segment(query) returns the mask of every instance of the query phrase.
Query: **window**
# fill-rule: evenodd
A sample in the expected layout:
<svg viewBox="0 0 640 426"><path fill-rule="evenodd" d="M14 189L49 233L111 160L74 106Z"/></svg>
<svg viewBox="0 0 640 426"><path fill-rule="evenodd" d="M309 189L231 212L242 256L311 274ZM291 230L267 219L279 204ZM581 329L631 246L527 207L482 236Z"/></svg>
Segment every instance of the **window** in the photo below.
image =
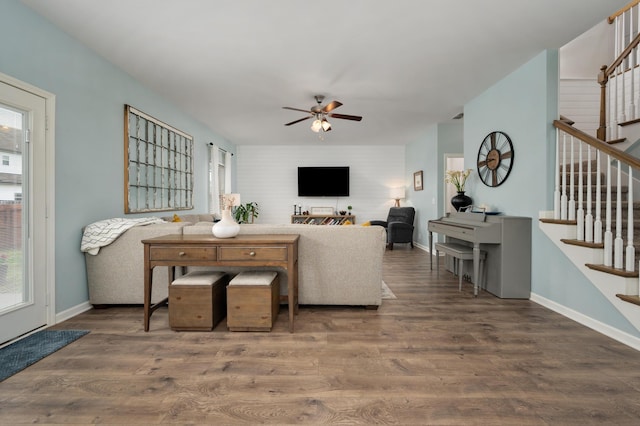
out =
<svg viewBox="0 0 640 426"><path fill-rule="evenodd" d="M125 129L126 135L125 162L125 213L193 209L193 137L162 122L126 104L125 109Z"/></svg>
<svg viewBox="0 0 640 426"><path fill-rule="evenodd" d="M224 193L225 195L225 157L226 151L219 149L219 160L218 165L217 184L220 200L222 206L221 198Z"/></svg>
<svg viewBox="0 0 640 426"><path fill-rule="evenodd" d="M210 142L209 181L209 212L213 214L221 214L222 195L231 192L231 157L233 154L222 149Z"/></svg>

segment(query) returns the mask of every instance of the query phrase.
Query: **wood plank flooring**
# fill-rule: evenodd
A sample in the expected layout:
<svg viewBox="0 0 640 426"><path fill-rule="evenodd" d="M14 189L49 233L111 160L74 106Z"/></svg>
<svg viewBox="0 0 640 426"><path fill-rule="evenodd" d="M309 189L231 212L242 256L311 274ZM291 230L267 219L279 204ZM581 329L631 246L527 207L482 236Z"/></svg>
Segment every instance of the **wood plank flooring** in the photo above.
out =
<svg viewBox="0 0 640 426"><path fill-rule="evenodd" d="M282 309L272 332L227 332L224 321L212 332L174 332L169 329L167 309L162 307L151 317L151 332L143 332L142 307L121 307L89 311L54 327L60 329L90 329L91 333L0 384L0 425L33 424L282 424L519 425L640 425L640 353L527 300L503 300L483 292L475 299L468 282L459 293L457 280L450 272L430 270L428 253L398 245L384 257L384 279L398 299L384 301L378 311L349 307L300 307L295 334L289 334L286 309Z"/></svg>

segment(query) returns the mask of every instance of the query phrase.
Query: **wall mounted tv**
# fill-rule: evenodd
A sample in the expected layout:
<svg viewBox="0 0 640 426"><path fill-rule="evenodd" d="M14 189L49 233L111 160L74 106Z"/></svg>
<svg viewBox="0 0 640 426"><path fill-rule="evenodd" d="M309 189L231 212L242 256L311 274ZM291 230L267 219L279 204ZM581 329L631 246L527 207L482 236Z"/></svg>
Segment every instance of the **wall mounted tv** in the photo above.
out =
<svg viewBox="0 0 640 426"><path fill-rule="evenodd" d="M350 181L349 180L349 167L298 167L298 196L311 197L349 196Z"/></svg>

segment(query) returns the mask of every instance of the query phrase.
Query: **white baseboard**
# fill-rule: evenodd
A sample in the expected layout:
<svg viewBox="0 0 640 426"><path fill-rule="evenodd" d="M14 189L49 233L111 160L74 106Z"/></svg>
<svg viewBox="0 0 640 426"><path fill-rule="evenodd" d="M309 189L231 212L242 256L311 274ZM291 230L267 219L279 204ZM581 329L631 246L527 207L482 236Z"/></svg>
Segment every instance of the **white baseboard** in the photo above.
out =
<svg viewBox="0 0 640 426"><path fill-rule="evenodd" d="M599 321L584 315L565 306L559 304L534 293L531 293L530 300L564 316L575 321L600 333L632 348L640 351L640 338L636 337L612 327Z"/></svg>
<svg viewBox="0 0 640 426"><path fill-rule="evenodd" d="M64 321L82 313L92 309L92 305L87 301L61 312L55 314L55 318L56 324Z"/></svg>
<svg viewBox="0 0 640 426"><path fill-rule="evenodd" d="M418 243L414 241L414 247L416 247L424 251L429 252L429 248L426 246L422 244Z"/></svg>

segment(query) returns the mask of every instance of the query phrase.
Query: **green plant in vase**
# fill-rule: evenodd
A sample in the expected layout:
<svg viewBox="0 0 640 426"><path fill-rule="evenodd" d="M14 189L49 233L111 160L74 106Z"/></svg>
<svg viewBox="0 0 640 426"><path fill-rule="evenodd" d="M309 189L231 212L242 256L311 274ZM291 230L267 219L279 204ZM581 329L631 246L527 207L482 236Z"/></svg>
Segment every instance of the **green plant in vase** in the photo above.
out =
<svg viewBox="0 0 640 426"><path fill-rule="evenodd" d="M253 223L255 219L259 216L259 207L257 202L251 202L243 204L236 207L233 212L235 221L240 224L245 223Z"/></svg>

